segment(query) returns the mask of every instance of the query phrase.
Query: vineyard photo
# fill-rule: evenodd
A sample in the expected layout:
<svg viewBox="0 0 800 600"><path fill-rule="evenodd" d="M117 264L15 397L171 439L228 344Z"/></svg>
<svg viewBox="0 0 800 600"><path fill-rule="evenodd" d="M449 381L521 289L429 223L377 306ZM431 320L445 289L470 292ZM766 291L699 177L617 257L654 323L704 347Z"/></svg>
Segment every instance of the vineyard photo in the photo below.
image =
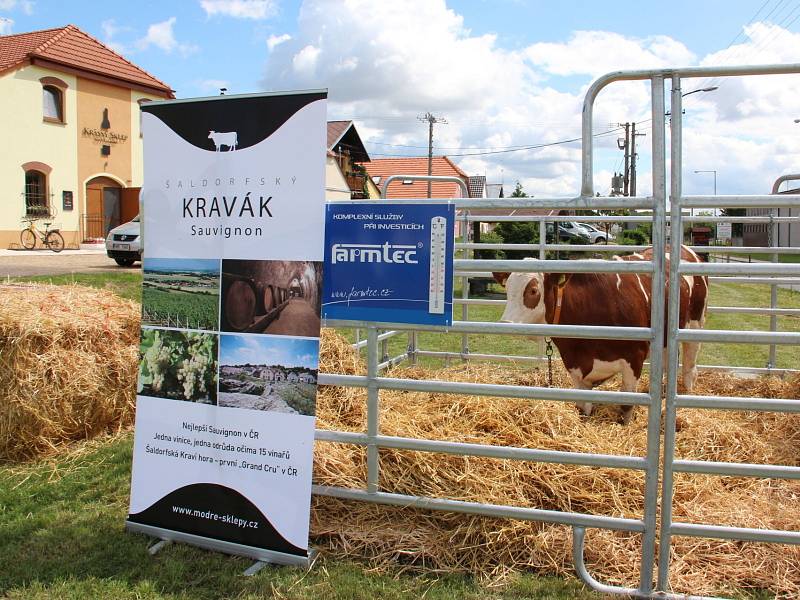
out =
<svg viewBox="0 0 800 600"><path fill-rule="evenodd" d="M221 335L220 347L219 406L314 416L316 405L316 389L318 362L318 340L306 340L246 335Z"/></svg>
<svg viewBox="0 0 800 600"><path fill-rule="evenodd" d="M143 265L142 304L142 320L144 325L206 330L218 330L220 260L145 258Z"/></svg>
<svg viewBox="0 0 800 600"><path fill-rule="evenodd" d="M217 334L151 329L143 329L140 344L140 360L137 387L137 394L148 396L196 402L215 405L217 401L217 361L218 339Z"/></svg>

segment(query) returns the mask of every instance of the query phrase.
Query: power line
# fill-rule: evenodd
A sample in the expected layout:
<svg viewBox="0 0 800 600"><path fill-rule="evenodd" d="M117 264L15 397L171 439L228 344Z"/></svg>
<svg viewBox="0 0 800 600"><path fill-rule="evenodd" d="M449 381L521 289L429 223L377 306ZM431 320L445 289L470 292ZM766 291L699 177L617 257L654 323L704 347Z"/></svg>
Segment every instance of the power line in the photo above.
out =
<svg viewBox="0 0 800 600"><path fill-rule="evenodd" d="M538 149L571 143L582 141L582 136L573 138L546 143L541 143L505 149L480 152L466 152L462 153L448 154L449 157L479 156L486 155L503 154ZM598 133L594 133L592 137L604 137L616 133L623 128L617 127L612 129ZM370 155L378 156L397 157L406 157L410 158L420 156L418 155L407 155L383 153L370 153ZM649 118L641 123L649 121Z"/></svg>

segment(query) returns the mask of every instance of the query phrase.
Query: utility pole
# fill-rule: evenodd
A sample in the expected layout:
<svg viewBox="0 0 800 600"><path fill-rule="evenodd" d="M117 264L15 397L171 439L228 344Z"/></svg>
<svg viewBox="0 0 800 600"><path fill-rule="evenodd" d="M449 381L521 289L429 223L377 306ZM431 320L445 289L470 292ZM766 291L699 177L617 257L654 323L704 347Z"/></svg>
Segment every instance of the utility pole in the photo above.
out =
<svg viewBox="0 0 800 600"><path fill-rule="evenodd" d="M629 152L630 144L630 123L620 123L617 125L625 127L625 136L624 140L619 139L617 140L618 148L624 152L623 190L622 193L623 196L629 196L629 179L630 167L629 160L630 156ZM619 145L621 141L623 145Z"/></svg>
<svg viewBox="0 0 800 600"><path fill-rule="evenodd" d="M637 193L636 186L636 168L637 154L635 148L636 144L635 139L638 136L643 136L646 134L640 133L636 133L635 127L636 123L631 124L630 150L631 170L631 174L630 195L635 197Z"/></svg>
<svg viewBox="0 0 800 600"><path fill-rule="evenodd" d="M429 128L428 166L428 176L432 176L433 139L433 125L437 123L447 124L447 120L442 117L436 117L428 111L424 116L418 117L418 120L422 122L428 122ZM431 199L432 193L431 181L428 181L427 190L427 197Z"/></svg>
<svg viewBox="0 0 800 600"><path fill-rule="evenodd" d="M635 138L646 134L636 133L636 122L632 123L618 123L619 126L625 128L625 139L617 139L618 148L624 151L624 164L623 187L622 196L636 196L636 166L637 156L635 146L636 145Z"/></svg>

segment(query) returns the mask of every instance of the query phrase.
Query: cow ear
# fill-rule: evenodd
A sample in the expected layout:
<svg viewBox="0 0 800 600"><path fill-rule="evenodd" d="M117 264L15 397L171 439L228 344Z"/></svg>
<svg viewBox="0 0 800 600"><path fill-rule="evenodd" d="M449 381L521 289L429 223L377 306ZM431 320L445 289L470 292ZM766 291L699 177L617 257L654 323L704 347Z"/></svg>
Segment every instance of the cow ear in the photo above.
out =
<svg viewBox="0 0 800 600"><path fill-rule="evenodd" d="M505 284L507 280L510 275L510 273L506 272L492 272L493 276L496 281L501 285L505 285Z"/></svg>

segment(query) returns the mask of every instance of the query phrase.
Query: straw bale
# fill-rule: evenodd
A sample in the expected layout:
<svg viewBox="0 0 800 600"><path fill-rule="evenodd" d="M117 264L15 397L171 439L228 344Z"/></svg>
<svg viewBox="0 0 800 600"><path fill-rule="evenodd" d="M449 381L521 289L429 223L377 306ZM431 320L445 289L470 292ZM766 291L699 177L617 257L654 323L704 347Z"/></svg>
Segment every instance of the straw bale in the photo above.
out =
<svg viewBox="0 0 800 600"><path fill-rule="evenodd" d="M5 284L0 287L0 460L20 460L55 451L67 442L88 438L129 426L133 418L139 330L139 310L137 304L120 298L111 292L78 286L60 286L29 284Z"/></svg>
<svg viewBox="0 0 800 600"><path fill-rule="evenodd" d="M314 497L311 530L316 542L339 555L370 558L375 568L390 565L436 572L468 572L487 580L503 580L511 571L530 570L551 574L572 574L571 533L567 527ZM632 424L626 427L618 424L619 408L599 407L596 415L586 420L568 403L382 390L380 396L381 434L509 446L639 456L646 453L646 411L637 407ZM380 452L381 490L396 493L636 518L642 518L644 475L634 471L534 463L385 449ZM675 537L672 550L671 583L676 591L707 594L746 589L768 589L778 597L800 598L800 547ZM800 465L800 416L749 412L682 410L678 412L677 457L700 460ZM796 530L800 482L676 474L674 514L675 521ZM603 582L629 586L638 583L640 535L591 529L586 536L586 560L592 573ZM419 367L394 368L391 377L545 386L546 374L534 368L468 363L432 371ZM318 444L315 453L315 483L363 489L366 478L365 448L339 444ZM366 430L366 393L364 389L323 387L318 390L318 427L362 432ZM696 394L798 398L800 379L763 378L745 381L724 373L700 373ZM354 363L347 341L332 332L323 331L321 371L328 372L329 355L355 373L364 373L364 363ZM555 377L557 386L569 388L569 379L559 364ZM639 390L646 390L649 382L643 377Z"/></svg>

